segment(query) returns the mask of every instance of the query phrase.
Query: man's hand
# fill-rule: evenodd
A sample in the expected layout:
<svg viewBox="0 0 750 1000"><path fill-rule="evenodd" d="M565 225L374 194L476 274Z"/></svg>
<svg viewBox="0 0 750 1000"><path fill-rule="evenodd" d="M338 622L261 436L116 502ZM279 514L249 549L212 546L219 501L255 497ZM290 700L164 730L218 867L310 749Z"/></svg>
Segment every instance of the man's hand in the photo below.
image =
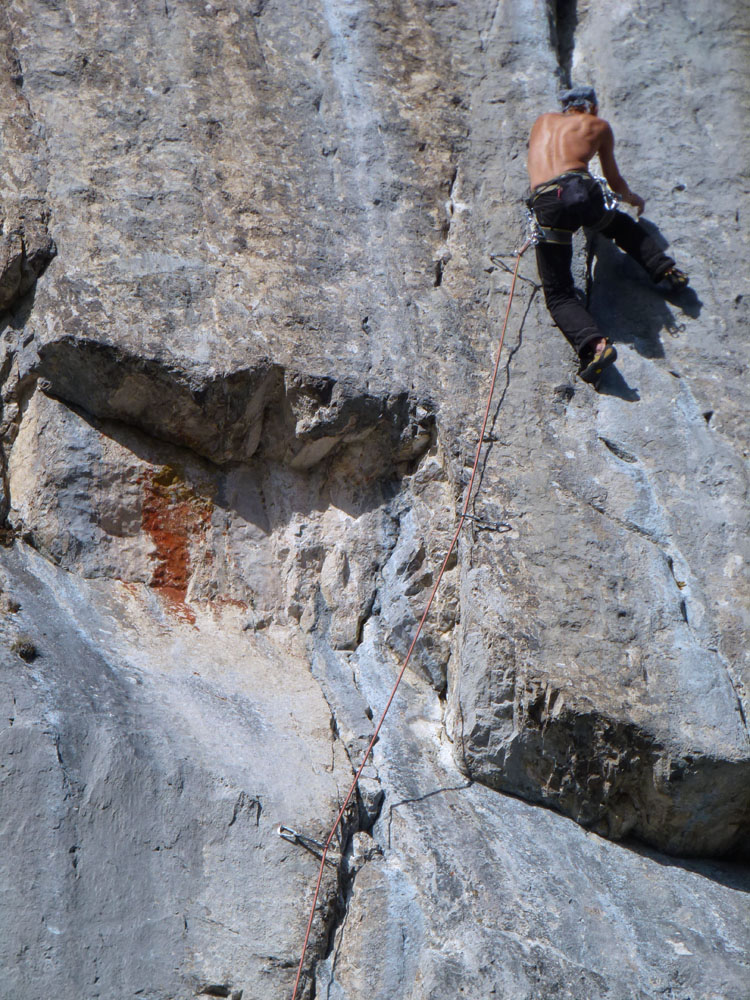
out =
<svg viewBox="0 0 750 1000"><path fill-rule="evenodd" d="M645 200L630 190L625 180L620 173L614 155L614 137L609 123L603 122L603 127L599 142L598 153L604 176L611 189L627 203L636 208L638 218L645 209Z"/></svg>
<svg viewBox="0 0 750 1000"><path fill-rule="evenodd" d="M636 208L637 216L640 217L645 208L645 200L635 193L629 190L623 199Z"/></svg>

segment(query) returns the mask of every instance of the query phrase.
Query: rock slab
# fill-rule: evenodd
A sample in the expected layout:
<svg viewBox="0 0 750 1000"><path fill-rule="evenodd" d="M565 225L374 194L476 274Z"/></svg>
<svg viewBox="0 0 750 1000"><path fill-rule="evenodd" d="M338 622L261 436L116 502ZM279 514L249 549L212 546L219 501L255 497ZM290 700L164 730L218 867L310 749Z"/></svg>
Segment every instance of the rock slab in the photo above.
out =
<svg viewBox="0 0 750 1000"><path fill-rule="evenodd" d="M574 379L574 358L546 315L531 254L525 256L469 524L327 870L301 990L306 998L499 996L745 1000L749 935L746 908L750 791L748 709L747 297L736 279L747 256L747 8L735 1L589 3L324 0L155 3L11 0L0 15L2 497L0 735L2 967L8 992L93 997L290 996L318 862L302 845L278 837L279 825L324 839L387 697L458 521L510 283L507 256L524 241L525 146L530 125L566 82L592 81L617 137L617 159L630 185L648 199L646 221L692 275L691 293L665 296L602 238L595 242L590 304L621 356L596 393ZM575 274L585 286L584 244L578 241Z"/></svg>

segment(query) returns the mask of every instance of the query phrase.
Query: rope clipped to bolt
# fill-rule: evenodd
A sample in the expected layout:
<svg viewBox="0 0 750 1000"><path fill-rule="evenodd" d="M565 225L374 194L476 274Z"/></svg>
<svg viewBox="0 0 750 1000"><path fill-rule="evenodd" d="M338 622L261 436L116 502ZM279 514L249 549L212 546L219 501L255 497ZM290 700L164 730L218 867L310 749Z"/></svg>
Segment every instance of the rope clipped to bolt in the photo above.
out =
<svg viewBox="0 0 750 1000"><path fill-rule="evenodd" d="M297 1000L298 992L329 849L361 776L395 696L422 630L445 571L466 519L474 485L498 374L501 354L516 284L521 257L535 240L532 235L516 253L516 261L493 371L485 411L465 500L458 524L415 634L384 709L365 752L363 758L323 848L319 871L292 996L292 1000Z"/></svg>

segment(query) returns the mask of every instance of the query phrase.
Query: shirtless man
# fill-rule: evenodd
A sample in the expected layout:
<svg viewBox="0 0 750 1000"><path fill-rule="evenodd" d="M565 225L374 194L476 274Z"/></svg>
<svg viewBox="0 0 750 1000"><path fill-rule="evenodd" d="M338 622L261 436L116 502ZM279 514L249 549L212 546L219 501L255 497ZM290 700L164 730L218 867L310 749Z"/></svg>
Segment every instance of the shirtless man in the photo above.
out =
<svg viewBox="0 0 750 1000"><path fill-rule="evenodd" d="M666 281L674 290L688 284L687 276L675 267L675 261L664 253L642 225L623 212L606 207L602 187L588 172L589 161L598 154L604 176L611 189L641 214L645 206L643 198L631 191L618 169L614 155L614 137L610 125L599 117L595 91L590 87L578 87L561 94L562 113L545 113L535 121L529 140L528 169L532 192L528 204L534 213L542 235L536 249L538 266L547 305L553 319L576 351L580 360L579 376L586 382L596 382L604 369L616 360L617 353L576 297L571 270L573 233L583 225L612 239L641 265L655 282Z"/></svg>

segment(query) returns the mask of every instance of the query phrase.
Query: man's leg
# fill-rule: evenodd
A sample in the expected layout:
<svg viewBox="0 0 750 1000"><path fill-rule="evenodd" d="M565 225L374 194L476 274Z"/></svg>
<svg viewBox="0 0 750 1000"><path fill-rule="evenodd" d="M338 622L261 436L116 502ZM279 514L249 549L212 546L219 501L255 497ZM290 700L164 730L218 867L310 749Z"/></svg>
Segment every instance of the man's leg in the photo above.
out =
<svg viewBox="0 0 750 1000"><path fill-rule="evenodd" d="M576 294L571 271L572 251L572 243L560 244L542 241L536 247L537 264L543 287L547 307L554 321L571 344L579 357L583 358L603 337L593 318L580 302Z"/></svg>
<svg viewBox="0 0 750 1000"><path fill-rule="evenodd" d="M644 268L653 281L659 281L675 264L674 259L665 254L658 244L641 223L637 222L627 214L618 210L609 224L599 231L605 236L614 240L616 244Z"/></svg>

